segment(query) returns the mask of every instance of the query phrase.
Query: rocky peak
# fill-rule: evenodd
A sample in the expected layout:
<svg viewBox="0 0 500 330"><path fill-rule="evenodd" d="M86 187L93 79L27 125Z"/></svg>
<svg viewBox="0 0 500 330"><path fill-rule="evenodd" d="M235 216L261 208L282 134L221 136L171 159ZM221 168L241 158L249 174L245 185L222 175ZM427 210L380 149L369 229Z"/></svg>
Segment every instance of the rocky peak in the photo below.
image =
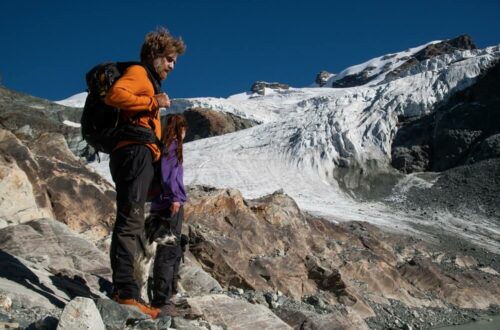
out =
<svg viewBox="0 0 500 330"><path fill-rule="evenodd" d="M265 93L265 88L274 89L274 90L283 89L289 89L289 85L277 82L273 82L257 81L252 85L251 90L254 93L261 94L259 95L264 95Z"/></svg>
<svg viewBox="0 0 500 330"><path fill-rule="evenodd" d="M317 75L315 81L315 83L319 85L319 87L321 87L325 86L328 80L334 76L336 75L327 71L321 70Z"/></svg>
<svg viewBox="0 0 500 330"><path fill-rule="evenodd" d="M441 55L451 53L456 50L469 50L476 49L477 47L469 36L465 35L461 35L453 39L448 40L438 43L429 45L420 51L415 54L414 57L419 63L430 58Z"/></svg>

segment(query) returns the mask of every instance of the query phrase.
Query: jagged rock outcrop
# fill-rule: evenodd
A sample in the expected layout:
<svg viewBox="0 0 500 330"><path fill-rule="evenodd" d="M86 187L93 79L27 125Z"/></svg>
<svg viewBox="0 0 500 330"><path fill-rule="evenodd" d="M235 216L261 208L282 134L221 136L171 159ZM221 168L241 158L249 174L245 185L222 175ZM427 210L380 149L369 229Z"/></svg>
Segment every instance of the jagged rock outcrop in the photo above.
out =
<svg viewBox="0 0 500 330"><path fill-rule="evenodd" d="M2 198L2 204L11 206L5 210L2 217L4 222L15 224L30 219L26 214L32 214L35 218L46 216L54 217L78 232L86 232L90 237L97 239L107 235L111 229L115 214L115 193L113 187L105 180L77 159L68 148L63 136L55 133L44 133L40 135L37 141L23 143L13 134L5 130L0 129L0 148L3 159L0 164L5 171L12 169L11 175L15 174L19 178L10 178L6 176L1 180L7 183L13 180L21 184L14 185L7 198ZM15 204L16 199L27 204Z"/></svg>
<svg viewBox="0 0 500 330"><path fill-rule="evenodd" d="M185 142L188 142L209 137L227 134L252 127L258 124L257 122L249 119L245 119L232 114L213 110L205 108L191 108L183 112L189 127L186 134ZM169 117L168 115L161 119L164 126Z"/></svg>
<svg viewBox="0 0 500 330"><path fill-rule="evenodd" d="M80 128L63 123L79 123L82 112L82 108L73 108L60 105L50 101L9 90L4 87L0 86L0 128L6 129L14 133L23 140L36 141L41 134L50 133L57 133L64 136L71 150L74 154L79 156L84 153L87 145L81 138Z"/></svg>
<svg viewBox="0 0 500 330"><path fill-rule="evenodd" d="M421 171L441 171L465 164L470 164L484 159L500 157L500 144L497 137L500 132L500 96L498 92L500 88L500 61L480 76L475 84L464 90L453 95L446 103L441 105L431 114L405 123L404 119L394 139L392 146L392 166L406 173Z"/></svg>
<svg viewBox="0 0 500 330"><path fill-rule="evenodd" d="M415 55L411 57L404 63L395 69L387 73L386 80L390 80L398 77L404 72L424 61L437 56L445 54L449 54L457 50L472 50L477 48L470 36L465 35L461 35L453 39L429 45L415 54Z"/></svg>
<svg viewBox="0 0 500 330"><path fill-rule="evenodd" d="M256 200L245 200L238 191L227 189L216 189L205 187L194 187L189 190L190 202L186 209L186 222L191 242L190 250L198 262L226 289L232 286L262 292L274 292L279 291L296 300L300 300L305 296L319 296L327 305L336 306L327 316L304 312L299 319L317 325L310 328L317 329L328 323L343 328L356 329L366 327L364 320L376 316L373 306L390 304L389 299L396 300L408 307L443 308L450 305L466 308L483 308L500 303L494 292L500 293L500 278L482 271L475 266L465 267L453 266L457 255L414 238L388 234L367 223L348 223L338 225L303 214L288 196L278 193ZM284 307L280 308L284 320L294 325L299 321L295 318L294 307ZM486 256L481 263L486 262L493 268L499 267ZM432 274L433 281L423 281ZM416 319L415 324L426 325ZM413 271L418 264L419 270Z"/></svg>
<svg viewBox="0 0 500 330"><path fill-rule="evenodd" d="M251 92L263 95L265 94L265 88L273 89L277 90L282 89L287 90L285 89L289 89L289 85L281 83L275 82L256 81L251 87Z"/></svg>
<svg viewBox="0 0 500 330"><path fill-rule="evenodd" d="M335 76L335 74L333 74L327 71L320 71L317 75L315 81L316 84L320 87L321 87L325 86L328 81L331 77Z"/></svg>

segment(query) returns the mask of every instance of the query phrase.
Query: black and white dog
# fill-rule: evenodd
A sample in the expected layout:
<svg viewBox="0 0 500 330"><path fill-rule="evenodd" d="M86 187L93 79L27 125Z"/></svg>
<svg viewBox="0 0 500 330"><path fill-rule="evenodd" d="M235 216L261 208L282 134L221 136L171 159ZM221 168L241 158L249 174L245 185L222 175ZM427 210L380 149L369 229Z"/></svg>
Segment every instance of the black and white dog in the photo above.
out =
<svg viewBox="0 0 500 330"><path fill-rule="evenodd" d="M144 237L140 238L140 246L138 249L134 259L134 275L139 287L142 299L146 301L150 300L148 293L148 281L150 277L150 273L158 245L168 245L173 246L179 244L178 238L172 233L171 225L168 217L165 217L158 214L150 214L145 221Z"/></svg>

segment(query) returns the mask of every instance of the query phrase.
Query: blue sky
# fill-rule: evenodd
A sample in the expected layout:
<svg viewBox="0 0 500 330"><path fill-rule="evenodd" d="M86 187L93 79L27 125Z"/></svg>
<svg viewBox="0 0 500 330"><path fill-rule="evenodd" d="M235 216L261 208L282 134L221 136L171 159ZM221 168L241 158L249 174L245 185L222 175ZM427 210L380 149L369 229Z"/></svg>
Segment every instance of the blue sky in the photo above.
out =
<svg viewBox="0 0 500 330"><path fill-rule="evenodd" d="M304 1L284 0L142 1L87 1L2 1L0 8L0 83L8 88L52 100L62 99L85 90L84 74L94 65L104 61L136 60L145 34L159 26L166 26L175 36L182 36L187 45L187 53L179 58L177 66L162 88L173 98L204 96L224 97L248 90L255 80L284 82L298 88L310 85L320 70L336 72L374 57L420 45L429 41L452 38L461 34L470 34L478 46L483 47L500 44L500 0L464 1L448 0L394 1Z"/></svg>

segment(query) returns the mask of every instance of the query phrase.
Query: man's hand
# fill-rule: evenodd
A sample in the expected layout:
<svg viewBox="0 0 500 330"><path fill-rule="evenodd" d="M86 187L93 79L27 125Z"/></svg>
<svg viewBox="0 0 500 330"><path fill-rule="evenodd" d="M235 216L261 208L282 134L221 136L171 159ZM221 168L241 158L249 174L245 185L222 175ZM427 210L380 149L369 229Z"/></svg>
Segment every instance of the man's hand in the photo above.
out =
<svg viewBox="0 0 500 330"><path fill-rule="evenodd" d="M165 107L170 107L170 100L167 94L165 93L159 93L161 94L156 94L155 97L158 103L160 108Z"/></svg>
<svg viewBox="0 0 500 330"><path fill-rule="evenodd" d="M181 205L180 202L173 202L170 208L171 214L171 216L175 216L179 211Z"/></svg>

